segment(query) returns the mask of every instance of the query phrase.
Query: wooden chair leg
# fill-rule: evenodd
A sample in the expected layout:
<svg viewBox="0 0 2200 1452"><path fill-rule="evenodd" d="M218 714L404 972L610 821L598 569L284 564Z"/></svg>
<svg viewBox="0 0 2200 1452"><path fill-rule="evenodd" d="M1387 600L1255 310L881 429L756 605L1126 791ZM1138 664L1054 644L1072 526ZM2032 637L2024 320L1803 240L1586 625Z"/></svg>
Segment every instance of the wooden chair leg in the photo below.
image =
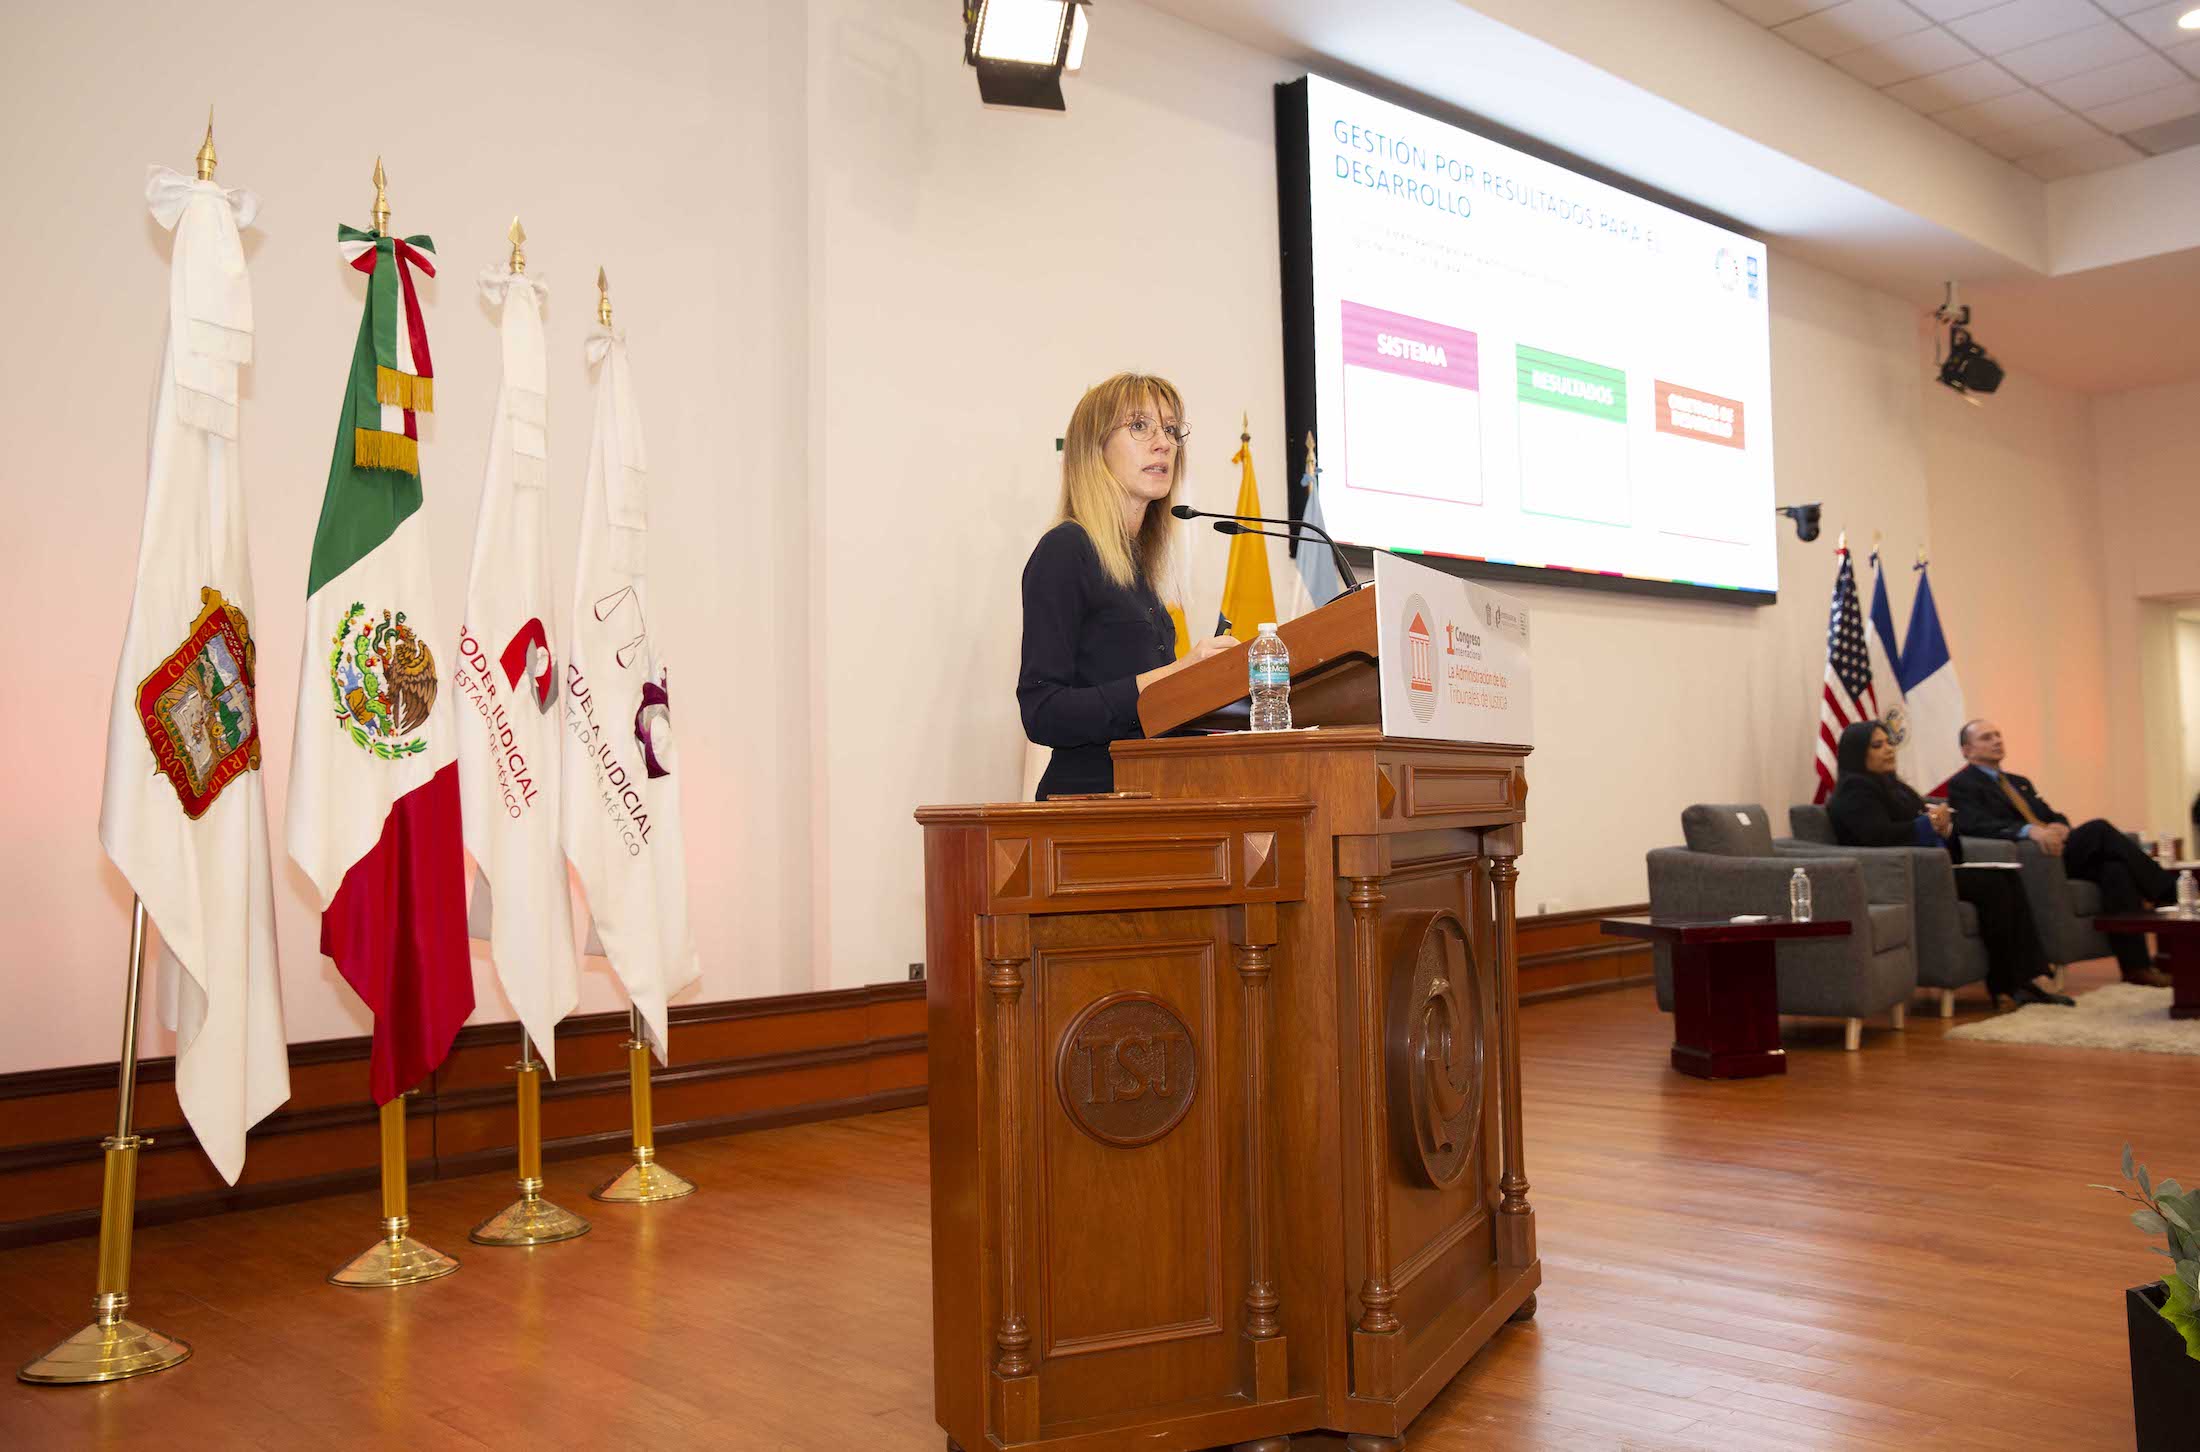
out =
<svg viewBox="0 0 2200 1452"><path fill-rule="evenodd" d="M1896 1031L1903 1031L1906 1027L1907 1003L1898 1003L1890 1007L1890 1015L1891 1027Z"/></svg>
<svg viewBox="0 0 2200 1452"><path fill-rule="evenodd" d="M1860 1048L1861 1032L1863 1025L1863 1019L1856 1017L1845 1019L1845 1050L1853 1052Z"/></svg>
<svg viewBox="0 0 2200 1452"><path fill-rule="evenodd" d="M1938 994L1939 1016L1943 1019L1950 1019L1954 1016L1955 996L1954 989L1941 989Z"/></svg>

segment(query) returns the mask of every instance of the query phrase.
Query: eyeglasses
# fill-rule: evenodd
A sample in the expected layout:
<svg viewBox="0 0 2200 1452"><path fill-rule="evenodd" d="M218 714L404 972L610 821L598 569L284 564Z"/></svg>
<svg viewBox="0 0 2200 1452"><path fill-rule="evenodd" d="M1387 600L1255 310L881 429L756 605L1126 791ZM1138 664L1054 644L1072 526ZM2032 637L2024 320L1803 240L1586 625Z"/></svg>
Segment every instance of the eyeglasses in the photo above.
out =
<svg viewBox="0 0 2200 1452"><path fill-rule="evenodd" d="M1168 438L1172 445L1181 448L1189 437L1189 427L1180 423L1157 425L1155 419L1142 415L1136 415L1117 427L1128 432L1134 441L1141 444L1149 442L1153 437L1157 427L1160 433Z"/></svg>

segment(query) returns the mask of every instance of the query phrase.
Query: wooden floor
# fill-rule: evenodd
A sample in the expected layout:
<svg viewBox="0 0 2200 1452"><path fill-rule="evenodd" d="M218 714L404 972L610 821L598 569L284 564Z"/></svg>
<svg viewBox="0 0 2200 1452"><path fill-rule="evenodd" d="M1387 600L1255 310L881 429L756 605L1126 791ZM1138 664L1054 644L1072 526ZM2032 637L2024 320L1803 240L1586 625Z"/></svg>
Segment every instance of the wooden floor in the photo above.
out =
<svg viewBox="0 0 2200 1452"><path fill-rule="evenodd" d="M1786 1078L1712 1085L1667 1070L1668 1025L1642 989L1532 1006L1523 1016L1528 1163L1546 1276L1535 1323L1505 1330L1413 1427L1410 1449L2123 1449L2132 1445L2121 1292L2160 1265L2112 1198L2085 1186L2112 1179L2127 1136L2159 1172L2200 1179L2200 1059L1945 1042L1938 1019L1913 1017L1907 1034L1868 1029L1861 1053L1843 1054L1838 1024L1790 1024ZM136 1308L145 1322L194 1343L195 1359L172 1372L102 1388L0 1387L0 1449L560 1448L929 1449L945 1445L930 1416L925 1116L913 1110L668 1148L663 1158L704 1186L695 1198L642 1210L593 1205L584 1190L618 1166L610 1159L552 1165L552 1197L595 1219L590 1238L528 1253L471 1247L465 1229L509 1198L508 1180L486 1177L420 1186L412 1210L421 1236L465 1261L458 1276L396 1293L334 1290L321 1277L373 1237L375 1204L363 1195L163 1227L139 1235ZM0 1357L24 1361L84 1320L92 1278L92 1244L84 1240L0 1254Z"/></svg>

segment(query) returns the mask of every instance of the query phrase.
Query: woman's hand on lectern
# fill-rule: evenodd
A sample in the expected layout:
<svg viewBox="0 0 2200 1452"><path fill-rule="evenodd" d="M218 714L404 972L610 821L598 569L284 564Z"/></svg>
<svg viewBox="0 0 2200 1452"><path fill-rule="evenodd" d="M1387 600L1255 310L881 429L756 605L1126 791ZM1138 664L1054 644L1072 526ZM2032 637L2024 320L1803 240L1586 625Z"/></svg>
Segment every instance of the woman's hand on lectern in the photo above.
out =
<svg viewBox="0 0 2200 1452"><path fill-rule="evenodd" d="M1142 673L1136 677L1137 688L1142 692L1156 682L1185 668L1236 648L1240 643L1228 635L1217 634L1195 640L1188 655L1181 657L1170 665Z"/></svg>

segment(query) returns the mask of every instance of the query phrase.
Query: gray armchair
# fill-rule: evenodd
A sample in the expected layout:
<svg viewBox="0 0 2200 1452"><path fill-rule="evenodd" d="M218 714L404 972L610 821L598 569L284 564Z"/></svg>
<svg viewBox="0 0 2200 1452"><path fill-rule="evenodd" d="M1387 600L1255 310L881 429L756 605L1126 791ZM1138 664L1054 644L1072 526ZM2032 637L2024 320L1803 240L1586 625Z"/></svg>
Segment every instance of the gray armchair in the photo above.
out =
<svg viewBox="0 0 2200 1452"><path fill-rule="evenodd" d="M2111 956L2114 950L2106 937L2092 927L2092 919L2103 911L2098 885L2068 877L2062 858L2049 856L2030 840L2009 841L1965 836L1961 841L1967 861L2014 861L2020 864L2020 876L2047 959L2058 967L2083 960Z"/></svg>
<svg viewBox="0 0 2200 1452"><path fill-rule="evenodd" d="M1956 990L1987 977L1988 959L1975 908L1957 898L1955 871L1950 855L1941 849L1913 847L1864 848L1839 845L1826 809L1816 805L1793 805L1788 812L1793 840L1777 845L1800 852L1865 858L1881 854L1898 855L1910 862L1913 891L1912 939L1919 987L1935 992L1941 1018L1952 1017Z"/></svg>
<svg viewBox="0 0 2200 1452"><path fill-rule="evenodd" d="M1911 942L1912 865L1906 858L1837 856L1775 845L1765 809L1755 804L1699 805L1686 809L1682 821L1686 847L1653 849L1646 855L1651 911L1658 916L1725 917L1746 913L1785 916L1790 874L1804 866L1812 882L1814 918L1850 922L1852 933L1844 938L1782 943L1776 948L1777 1008L1784 1015L1844 1018L1846 1048L1858 1048L1864 1018L1886 1010L1897 1029L1918 980ZM1662 1011L1674 1008L1671 957L1661 947L1654 960L1657 1001Z"/></svg>

